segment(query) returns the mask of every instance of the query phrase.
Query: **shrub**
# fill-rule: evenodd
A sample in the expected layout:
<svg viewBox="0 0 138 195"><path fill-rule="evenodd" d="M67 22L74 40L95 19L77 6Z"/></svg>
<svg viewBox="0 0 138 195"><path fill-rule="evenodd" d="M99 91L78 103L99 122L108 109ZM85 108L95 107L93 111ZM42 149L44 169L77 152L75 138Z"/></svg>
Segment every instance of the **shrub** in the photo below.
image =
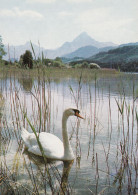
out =
<svg viewBox="0 0 138 195"><path fill-rule="evenodd" d="M53 64L54 67L61 67L62 63L59 61L54 61Z"/></svg>
<svg viewBox="0 0 138 195"><path fill-rule="evenodd" d="M100 66L98 64L94 63L90 63L89 65L91 69L100 69Z"/></svg>
<svg viewBox="0 0 138 195"><path fill-rule="evenodd" d="M82 64L75 64L75 68L82 68Z"/></svg>
<svg viewBox="0 0 138 195"><path fill-rule="evenodd" d="M32 69L33 67L33 59L32 54L29 50L25 50L27 51L19 58L22 59L22 63L25 67L27 64L28 68Z"/></svg>
<svg viewBox="0 0 138 195"><path fill-rule="evenodd" d="M0 60L2 60L2 58L6 53L4 49L4 46L2 42L2 38L0 34Z"/></svg>
<svg viewBox="0 0 138 195"><path fill-rule="evenodd" d="M83 62L82 64L82 68L88 68L89 67L88 62Z"/></svg>
<svg viewBox="0 0 138 195"><path fill-rule="evenodd" d="M55 61L58 61L62 63L62 61L60 57L56 57Z"/></svg>
<svg viewBox="0 0 138 195"><path fill-rule="evenodd" d="M53 66L53 60L51 59L44 59L44 65L48 66L50 66L48 67Z"/></svg>

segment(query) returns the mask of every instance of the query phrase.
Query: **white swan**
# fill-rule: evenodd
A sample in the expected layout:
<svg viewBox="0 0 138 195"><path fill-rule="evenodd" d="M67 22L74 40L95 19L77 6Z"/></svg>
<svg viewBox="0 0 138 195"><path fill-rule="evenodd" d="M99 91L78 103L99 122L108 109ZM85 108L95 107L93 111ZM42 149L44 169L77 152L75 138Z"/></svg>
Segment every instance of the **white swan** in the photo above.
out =
<svg viewBox="0 0 138 195"><path fill-rule="evenodd" d="M62 130L63 144L62 142L58 137L50 133L42 132L39 135L39 141L40 141L44 151L44 155L49 159L60 160L72 160L74 159L74 155L72 150L68 136L67 128L66 124L69 117L70 116L76 116L80 118L84 118L79 114L80 112L79 110L70 108L71 109L68 109L63 112L62 123ZM30 133L25 129L23 127L21 134L21 136L25 144L28 149L28 151L37 155L42 156L42 154L39 148L39 146L37 142L36 137L34 133Z"/></svg>

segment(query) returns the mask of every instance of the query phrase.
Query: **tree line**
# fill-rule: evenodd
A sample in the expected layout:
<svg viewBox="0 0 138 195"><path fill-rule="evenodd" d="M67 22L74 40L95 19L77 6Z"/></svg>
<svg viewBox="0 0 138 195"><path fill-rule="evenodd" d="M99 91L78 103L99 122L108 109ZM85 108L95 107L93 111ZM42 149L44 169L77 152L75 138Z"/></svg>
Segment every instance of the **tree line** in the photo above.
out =
<svg viewBox="0 0 138 195"><path fill-rule="evenodd" d="M15 64L20 67L32 69L34 67L36 67L42 65L54 67L63 67L66 65L62 62L61 58L57 57L54 60L45 58L40 59L40 57L33 59L33 56L31 51L30 50L26 50L24 54L21 55L19 61L15 60L15 63L13 63L9 58L9 61L4 60L2 59L3 57L6 53L4 49L4 44L2 42L2 38L0 35L0 62L5 65L11 64ZM34 51L33 52L34 54Z"/></svg>

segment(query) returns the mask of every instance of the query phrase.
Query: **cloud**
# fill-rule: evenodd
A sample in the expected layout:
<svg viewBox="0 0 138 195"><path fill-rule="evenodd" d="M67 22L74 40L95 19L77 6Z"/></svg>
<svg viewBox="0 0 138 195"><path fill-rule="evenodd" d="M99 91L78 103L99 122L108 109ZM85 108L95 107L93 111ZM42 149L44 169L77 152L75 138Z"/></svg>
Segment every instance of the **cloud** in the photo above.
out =
<svg viewBox="0 0 138 195"><path fill-rule="evenodd" d="M67 2L72 3L80 3L93 2L93 0L67 0Z"/></svg>
<svg viewBox="0 0 138 195"><path fill-rule="evenodd" d="M99 22L102 23L100 22L105 21L107 20L109 15L108 14L108 9L104 8L98 8L96 9L89 9L86 11L80 12L82 13L78 15L77 20L79 22L85 24L90 24Z"/></svg>
<svg viewBox="0 0 138 195"><path fill-rule="evenodd" d="M96 26L104 26L108 28L110 28L112 25L113 30L116 27L120 27L126 25L131 22L132 22L133 19L129 17L128 18L124 17L121 17L117 15L111 15L113 14L109 8L98 8L94 10L89 10L85 11L80 14L78 14L78 17L76 19L76 23L79 23L86 26L94 26L96 29Z"/></svg>
<svg viewBox="0 0 138 195"><path fill-rule="evenodd" d="M86 31L93 35L95 39L100 39L103 41L109 41L113 40L117 42L120 42L119 37L122 37L123 39L124 31L126 34L130 34L130 26L134 24L134 19L132 16L120 15L123 17L120 17L119 13L117 14L114 13L113 10L108 7L104 8L90 9L81 13L80 15L79 13L74 21L75 24L79 26Z"/></svg>
<svg viewBox="0 0 138 195"><path fill-rule="evenodd" d="M14 8L10 10L11 9L4 9L0 10L0 17L12 17L16 18L17 17L21 18L25 18L33 20L41 20L43 19L43 15L35 11L31 10L21 10L17 7L14 7Z"/></svg>
<svg viewBox="0 0 138 195"><path fill-rule="evenodd" d="M57 0L26 0L26 2L31 3L43 3L50 4L56 1Z"/></svg>
<svg viewBox="0 0 138 195"><path fill-rule="evenodd" d="M93 2L93 0L26 0L26 2L31 3L42 3L49 4L57 2L57 3L62 2L75 3L82 3Z"/></svg>
<svg viewBox="0 0 138 195"><path fill-rule="evenodd" d="M70 16L74 15L70 12L64 11L62 11L57 14L62 17Z"/></svg>

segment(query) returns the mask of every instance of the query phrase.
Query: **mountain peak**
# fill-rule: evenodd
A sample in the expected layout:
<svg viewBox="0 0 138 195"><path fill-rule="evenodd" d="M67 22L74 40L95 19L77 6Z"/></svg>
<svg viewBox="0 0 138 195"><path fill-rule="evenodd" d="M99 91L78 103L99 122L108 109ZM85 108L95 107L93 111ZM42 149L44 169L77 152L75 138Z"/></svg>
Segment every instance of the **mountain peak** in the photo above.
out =
<svg viewBox="0 0 138 195"><path fill-rule="evenodd" d="M73 41L78 41L76 42L81 41L86 40L84 41L88 40L86 41L94 40L86 33L88 32L83 32L77 36Z"/></svg>
<svg viewBox="0 0 138 195"><path fill-rule="evenodd" d="M87 32L83 32L79 34L74 40L70 42L66 42L60 47L54 50L47 50L35 44L33 44L33 47L37 56L39 56L41 51L45 52L44 53L47 57L52 59L58 56L62 56L66 54L68 54L75 51L76 50L82 47L91 46L98 48L100 48L108 46L114 46L112 45L114 44L110 43L99 42L95 40L88 35ZM21 55L25 52L25 50L31 49L31 43L28 41L26 44L15 47L16 49L16 58L18 58L19 59ZM8 60L8 54L7 56L6 54L5 59L7 58ZM11 57L14 56L14 52L13 53L12 55L11 53ZM10 49L10 51L14 51L13 49ZM8 46L7 48L7 54L8 52ZM88 52L88 47L87 50ZM82 53L82 50L81 51Z"/></svg>
<svg viewBox="0 0 138 195"><path fill-rule="evenodd" d="M87 32L84 32L80 33L79 37L80 36L89 36Z"/></svg>

